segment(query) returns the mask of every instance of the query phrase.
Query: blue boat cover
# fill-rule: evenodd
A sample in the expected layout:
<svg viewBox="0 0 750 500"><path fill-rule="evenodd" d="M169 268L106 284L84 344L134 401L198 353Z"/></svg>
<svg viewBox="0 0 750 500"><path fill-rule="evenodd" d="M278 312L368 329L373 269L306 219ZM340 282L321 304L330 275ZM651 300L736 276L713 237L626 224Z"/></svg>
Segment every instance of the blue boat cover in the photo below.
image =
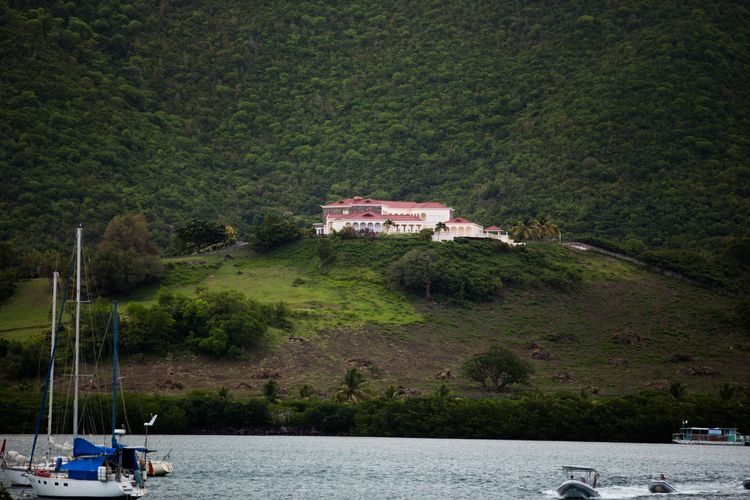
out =
<svg viewBox="0 0 750 500"><path fill-rule="evenodd" d="M80 437L75 437L73 445L73 456L77 457L86 455L90 456L92 455L96 456L101 455L114 455L116 451L115 448L112 448L96 445Z"/></svg>
<svg viewBox="0 0 750 500"><path fill-rule="evenodd" d="M78 458L70 463L78 462L94 464L91 460L96 459L100 459L99 464L93 467L94 479L96 479L96 468L103 463L105 459L109 459L114 463L119 464L122 468L130 470L140 470L139 461L136 452L144 452L145 448L123 446L122 444L115 442L116 447L98 446L82 438L78 437L74 439L73 450L73 457L87 457L85 458ZM70 470L72 474L75 469L66 469L64 468L60 470Z"/></svg>
<svg viewBox="0 0 750 500"><path fill-rule="evenodd" d="M98 477L97 472L98 467L103 466L105 461L105 456L99 456L97 457L83 458L75 459L61 465L59 470L68 471L68 476L70 479L97 480Z"/></svg>

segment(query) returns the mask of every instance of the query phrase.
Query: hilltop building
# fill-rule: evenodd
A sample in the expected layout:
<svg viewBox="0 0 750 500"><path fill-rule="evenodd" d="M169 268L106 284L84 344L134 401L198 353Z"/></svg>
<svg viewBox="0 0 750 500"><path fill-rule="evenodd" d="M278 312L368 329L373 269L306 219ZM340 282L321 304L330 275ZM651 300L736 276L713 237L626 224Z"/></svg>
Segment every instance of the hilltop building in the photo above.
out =
<svg viewBox="0 0 750 500"><path fill-rule="evenodd" d="M415 202L376 200L370 198L352 197L322 206L324 223L314 224L318 235L327 235L335 231L340 231L347 227L351 227L355 230L370 230L377 233L383 232L392 233L418 233L423 229L434 229L439 222L445 223L446 229L433 233L433 239L442 241L451 240L457 237L491 238L513 244L507 232L495 226L485 227L460 217L455 217L452 208L437 202Z"/></svg>

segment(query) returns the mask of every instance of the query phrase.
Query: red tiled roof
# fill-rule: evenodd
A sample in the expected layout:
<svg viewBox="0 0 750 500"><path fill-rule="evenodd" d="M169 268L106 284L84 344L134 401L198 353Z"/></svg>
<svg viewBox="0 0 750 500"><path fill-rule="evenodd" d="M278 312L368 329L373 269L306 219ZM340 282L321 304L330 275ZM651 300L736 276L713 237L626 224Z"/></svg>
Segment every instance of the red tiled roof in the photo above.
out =
<svg viewBox="0 0 750 500"><path fill-rule="evenodd" d="M484 229L486 233L487 232L497 231L501 231L503 230L499 227L494 225L487 227Z"/></svg>
<svg viewBox="0 0 750 500"><path fill-rule="evenodd" d="M444 223L447 224L456 223L467 224L475 224L473 222L463 218L458 217L449 220Z"/></svg>
<svg viewBox="0 0 750 500"><path fill-rule="evenodd" d="M331 208L358 205L386 206L394 208L408 209L427 208L448 209L449 207L443 204L436 202L422 202L400 201L379 200L368 198L355 197L353 198L349 198L321 206L323 208Z"/></svg>
<svg viewBox="0 0 750 500"><path fill-rule="evenodd" d="M357 204L374 205L378 205L381 203L376 200L368 198L355 197L351 198L348 198L332 203L321 206L324 208L340 207L345 206L349 206Z"/></svg>
<svg viewBox="0 0 750 500"><path fill-rule="evenodd" d="M449 207L443 204L436 202L418 202L396 201L381 201L382 204L389 207L406 209L427 208L447 209L451 207Z"/></svg>
<svg viewBox="0 0 750 500"><path fill-rule="evenodd" d="M372 212L357 212L359 213L341 214L328 214L327 218L335 220L355 220L359 221L363 220L382 221L389 219L395 222L425 222L415 216L407 215L379 214Z"/></svg>

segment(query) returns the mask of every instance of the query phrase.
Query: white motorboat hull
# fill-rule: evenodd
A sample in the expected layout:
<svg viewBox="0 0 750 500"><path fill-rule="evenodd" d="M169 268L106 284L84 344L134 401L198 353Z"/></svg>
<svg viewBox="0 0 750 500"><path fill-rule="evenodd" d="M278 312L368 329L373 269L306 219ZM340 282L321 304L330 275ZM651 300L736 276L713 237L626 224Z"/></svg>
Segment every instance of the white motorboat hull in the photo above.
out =
<svg viewBox="0 0 750 500"><path fill-rule="evenodd" d="M152 477L156 477L165 476L173 472L173 467L171 463L166 461L149 461L147 471L148 469L148 475Z"/></svg>
<svg viewBox="0 0 750 500"><path fill-rule="evenodd" d="M650 482L648 488L649 492L654 493L677 493L677 490L668 482L664 480L655 480Z"/></svg>
<svg viewBox="0 0 750 500"><path fill-rule="evenodd" d="M21 466L7 467L0 468L0 484L8 486L30 486L30 483L26 475L27 474L26 467Z"/></svg>
<svg viewBox="0 0 750 500"><path fill-rule="evenodd" d="M750 445L750 442L742 441L718 441L700 440L696 439L692 440L684 439L673 439L672 443L676 444L693 445L723 446L737 446Z"/></svg>
<svg viewBox="0 0 750 500"><path fill-rule="evenodd" d="M146 490L135 485L133 480L123 475L118 482L111 474L106 481L74 479L70 479L61 474L53 474L49 477L31 476L30 481L35 494L39 497L78 498L138 498L145 495Z"/></svg>
<svg viewBox="0 0 750 500"><path fill-rule="evenodd" d="M586 483L575 479L569 479L560 485L557 490L558 495L562 498L579 499L599 498L600 496L598 492L592 487Z"/></svg>

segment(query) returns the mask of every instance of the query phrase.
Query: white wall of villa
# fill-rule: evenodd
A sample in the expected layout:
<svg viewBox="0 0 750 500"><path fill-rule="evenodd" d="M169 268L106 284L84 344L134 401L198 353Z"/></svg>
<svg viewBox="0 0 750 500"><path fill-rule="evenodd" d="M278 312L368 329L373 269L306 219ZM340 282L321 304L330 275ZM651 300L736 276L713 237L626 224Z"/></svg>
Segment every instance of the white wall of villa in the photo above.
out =
<svg viewBox="0 0 750 500"><path fill-rule="evenodd" d="M418 207L414 208L401 208L384 205L382 209L382 214L393 215L410 215L433 225L439 222L444 222L452 218L453 209L449 207L439 208L422 208Z"/></svg>
<svg viewBox="0 0 750 500"><path fill-rule="evenodd" d="M448 230L441 231L433 235L433 240L445 241L453 240L458 237L467 237L482 238L487 237L482 226L464 219L453 219L455 220L444 221L444 222Z"/></svg>
<svg viewBox="0 0 750 500"><path fill-rule="evenodd" d="M435 227L435 225L410 215L375 214L371 212L366 212L361 214L348 214L345 216L335 218L331 217L327 218L323 228L323 234L330 234L334 231L340 231L347 227L350 227L357 231L366 229L378 233L382 232L393 233L419 233L422 229ZM388 225L386 221L392 222Z"/></svg>

